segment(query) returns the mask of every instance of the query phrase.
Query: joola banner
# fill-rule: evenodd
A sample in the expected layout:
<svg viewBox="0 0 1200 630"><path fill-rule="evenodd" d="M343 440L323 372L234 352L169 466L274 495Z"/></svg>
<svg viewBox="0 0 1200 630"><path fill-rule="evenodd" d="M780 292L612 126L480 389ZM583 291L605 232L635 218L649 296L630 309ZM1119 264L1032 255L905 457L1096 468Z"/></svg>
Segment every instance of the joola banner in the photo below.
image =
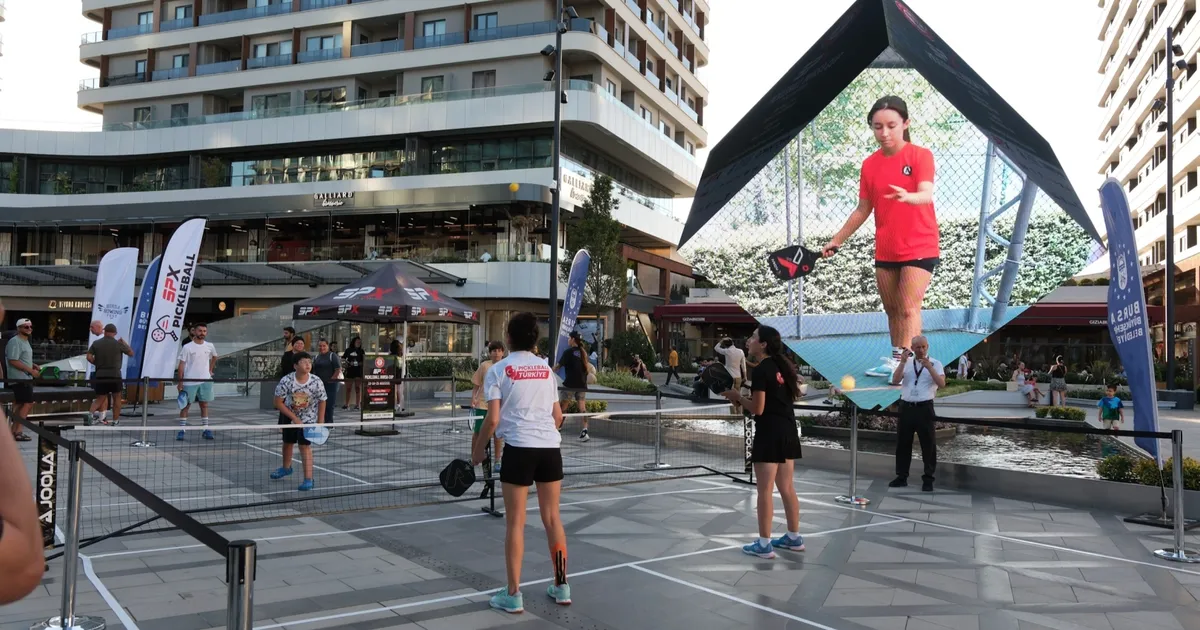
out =
<svg viewBox="0 0 1200 630"><path fill-rule="evenodd" d="M154 379L171 379L173 375L183 334L184 321L195 278L198 254L207 220L198 218L187 221L176 230L162 255L150 313L149 326L145 348L142 376Z"/></svg>

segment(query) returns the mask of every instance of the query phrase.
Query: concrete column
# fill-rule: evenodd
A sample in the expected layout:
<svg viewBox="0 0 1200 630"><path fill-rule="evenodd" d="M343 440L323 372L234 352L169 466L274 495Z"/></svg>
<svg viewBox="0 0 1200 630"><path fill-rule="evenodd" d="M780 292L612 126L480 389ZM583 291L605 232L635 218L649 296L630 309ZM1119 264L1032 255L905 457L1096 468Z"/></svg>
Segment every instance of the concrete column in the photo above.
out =
<svg viewBox="0 0 1200 630"><path fill-rule="evenodd" d="M146 58L146 71L143 80L145 82L150 82L153 73L156 65L156 57L153 50L145 50Z"/></svg>
<svg viewBox="0 0 1200 630"><path fill-rule="evenodd" d="M153 19L152 32L156 33L160 32L160 27L163 16L162 0L153 0Z"/></svg>
<svg viewBox="0 0 1200 630"><path fill-rule="evenodd" d="M464 43L470 43L470 32L473 27L472 5L468 4L464 4L464 28L463 26Z"/></svg>
<svg viewBox="0 0 1200 630"><path fill-rule="evenodd" d="M409 51L413 50L415 45L415 36L416 16L415 12L407 12L404 17L404 31L403 35L404 41L404 50Z"/></svg>
<svg viewBox="0 0 1200 630"><path fill-rule="evenodd" d="M108 32L111 28L112 18L112 10L108 8L103 9L102 26L102 41L107 41L108 37Z"/></svg>
<svg viewBox="0 0 1200 630"><path fill-rule="evenodd" d="M188 76L192 77L196 76L196 70L198 62L199 43L191 43L189 46L188 71Z"/></svg>
<svg viewBox="0 0 1200 630"><path fill-rule="evenodd" d="M202 14L204 14L204 0L193 0L193 14L192 19L194 28L199 26L199 19Z"/></svg>
<svg viewBox="0 0 1200 630"><path fill-rule="evenodd" d="M292 49L290 63L294 65L297 63L297 57L301 44L300 29L292 28ZM298 6L300 2L294 2L294 6Z"/></svg>
<svg viewBox="0 0 1200 630"><path fill-rule="evenodd" d="M612 48L614 44L616 25L615 10L610 8L605 10L604 17L604 27L608 33L607 44Z"/></svg>
<svg viewBox="0 0 1200 630"><path fill-rule="evenodd" d="M353 23L350 21L344 21L342 27L342 32L343 42L341 56L343 59L347 59L351 58L351 47L353 43Z"/></svg>
<svg viewBox="0 0 1200 630"><path fill-rule="evenodd" d="M247 69L248 58L250 57L250 37L244 34L241 38L241 58L240 69L244 71Z"/></svg>
<svg viewBox="0 0 1200 630"><path fill-rule="evenodd" d="M698 124L702 126L704 125L704 102L702 98L697 97L695 110L697 114Z"/></svg>

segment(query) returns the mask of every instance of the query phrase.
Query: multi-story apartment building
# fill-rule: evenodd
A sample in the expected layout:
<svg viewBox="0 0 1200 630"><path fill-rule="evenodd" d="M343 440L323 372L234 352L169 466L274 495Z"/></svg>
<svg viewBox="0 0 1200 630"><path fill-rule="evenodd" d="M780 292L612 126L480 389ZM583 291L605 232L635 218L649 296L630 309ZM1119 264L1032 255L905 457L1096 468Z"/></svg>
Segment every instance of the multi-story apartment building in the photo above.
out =
<svg viewBox="0 0 1200 630"><path fill-rule="evenodd" d="M83 0L83 10L101 29L82 36L80 59L100 70L98 79L81 82L77 104L103 116L103 132L0 131L0 279L10 311L34 317L39 329L68 341L81 338L97 261L112 247L137 247L145 264L161 252L174 227L192 215L209 218L192 319L211 319L241 314L327 292L386 258L420 263L419 273L445 282L446 292L480 309L485 326L461 352L477 351L483 339L502 339L503 322L512 310L547 311L554 94L547 78L553 61L541 51L555 42L554 0ZM567 20L563 41L563 243L569 243L573 212L599 172L614 179L632 284L639 287L606 330L637 322L691 274L674 250L682 225L671 216L671 199L692 196L701 173L694 153L708 143L703 124L707 90L695 72L707 63L706 0L566 0L580 17Z"/></svg>
<svg viewBox="0 0 1200 630"><path fill-rule="evenodd" d="M1136 237L1150 304L1163 305L1167 238L1174 239L1177 333L1176 355L1183 356L1194 339L1195 323L1200 321L1200 144L1196 123L1200 113L1200 79L1197 75L1197 52L1200 47L1200 19L1196 15L1196 0L1099 0L1098 39L1102 42L1098 68L1101 78L1096 96L1103 113L1097 134L1102 146L1097 161L1099 175L1116 178L1126 188L1136 231ZM1166 31L1171 28L1174 42L1184 53L1174 57L1187 67L1175 69L1173 121L1166 121ZM1167 133L1174 135L1174 174L1165 172ZM1167 194L1173 196L1174 234L1167 236L1165 227ZM1088 270L1107 274L1107 262L1100 260ZM1154 330L1155 341L1162 343L1163 332L1161 323Z"/></svg>

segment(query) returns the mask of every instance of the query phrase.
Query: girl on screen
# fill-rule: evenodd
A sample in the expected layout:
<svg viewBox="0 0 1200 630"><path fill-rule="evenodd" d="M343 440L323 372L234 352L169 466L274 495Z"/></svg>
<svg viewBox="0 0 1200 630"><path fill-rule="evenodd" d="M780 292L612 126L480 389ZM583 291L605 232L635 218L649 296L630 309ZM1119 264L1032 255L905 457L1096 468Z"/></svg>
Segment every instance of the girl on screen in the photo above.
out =
<svg viewBox="0 0 1200 630"><path fill-rule="evenodd" d="M833 256L846 240L853 235L873 212L875 216L875 274L879 293L887 317L891 348L890 356L881 357L882 364L866 371L866 375L891 377L909 340L921 334L921 304L940 256L939 231L933 204L935 167L932 152L910 142L908 107L898 96L885 96L872 105L867 118L880 148L863 161L858 206L822 251L824 257Z"/></svg>

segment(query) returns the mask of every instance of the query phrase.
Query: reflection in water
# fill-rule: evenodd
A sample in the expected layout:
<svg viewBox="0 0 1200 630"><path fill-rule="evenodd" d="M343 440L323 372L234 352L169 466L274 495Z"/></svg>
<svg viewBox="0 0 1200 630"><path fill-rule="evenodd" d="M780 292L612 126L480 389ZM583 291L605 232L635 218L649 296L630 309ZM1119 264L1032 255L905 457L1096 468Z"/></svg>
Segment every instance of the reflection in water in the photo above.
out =
<svg viewBox="0 0 1200 630"><path fill-rule="evenodd" d="M1052 433L1048 432L961 426L953 438L938 443L938 460L984 467L1086 478L1099 478L1095 465L1106 456L1121 453L1130 455L1133 451L1112 438L1104 436ZM711 420L668 420L664 419L663 426L724 435L741 436L743 430L741 421ZM804 445L847 450L849 439L804 436ZM894 442L859 439L859 451L889 455L894 453ZM914 444L914 456L919 452L919 445Z"/></svg>

